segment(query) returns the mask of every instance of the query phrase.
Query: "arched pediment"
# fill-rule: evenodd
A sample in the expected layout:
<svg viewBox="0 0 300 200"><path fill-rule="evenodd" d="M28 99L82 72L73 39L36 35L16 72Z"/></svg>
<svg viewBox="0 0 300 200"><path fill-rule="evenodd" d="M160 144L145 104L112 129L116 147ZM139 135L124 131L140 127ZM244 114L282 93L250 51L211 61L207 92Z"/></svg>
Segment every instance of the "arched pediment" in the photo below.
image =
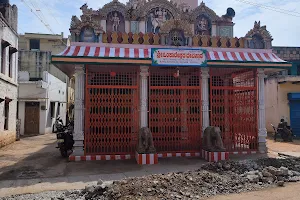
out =
<svg viewBox="0 0 300 200"><path fill-rule="evenodd" d="M143 18L145 18L153 9L160 8L168 10L171 13L173 18L175 18L179 16L180 15L180 11L177 7L177 4L174 4L174 3L167 0L153 0L145 3L144 4L139 6L137 10L135 10L134 15L136 19Z"/></svg>
<svg viewBox="0 0 300 200"><path fill-rule="evenodd" d="M82 18L82 20L79 20L78 17L74 16L72 16L70 27L70 29L69 29L71 33L74 33L78 35L80 34L83 28L88 27L92 28L94 31L96 35L97 35L102 32L103 32L103 29L98 21L94 20L92 19L94 18L83 17L84 15L80 18Z"/></svg>
<svg viewBox="0 0 300 200"><path fill-rule="evenodd" d="M194 22L195 22L200 15L203 15L210 19L212 22L216 22L216 21L220 20L220 17L211 9L206 6L204 2L202 2L198 7L193 10L190 17L191 17L191 21Z"/></svg>
<svg viewBox="0 0 300 200"><path fill-rule="evenodd" d="M102 19L106 19L109 14L113 12L117 12L116 11L120 13L127 19L127 9L126 5L122 3L117 0L113 0L112 2L106 4L102 7L103 8L98 10L99 14L100 15Z"/></svg>
<svg viewBox="0 0 300 200"><path fill-rule="evenodd" d="M245 37L252 38L254 36L259 36L263 38L263 40L268 41L272 41L273 39L269 31L267 31L266 26L261 26L260 24L260 20L259 22L255 21L254 26L254 28L249 31L246 35Z"/></svg>

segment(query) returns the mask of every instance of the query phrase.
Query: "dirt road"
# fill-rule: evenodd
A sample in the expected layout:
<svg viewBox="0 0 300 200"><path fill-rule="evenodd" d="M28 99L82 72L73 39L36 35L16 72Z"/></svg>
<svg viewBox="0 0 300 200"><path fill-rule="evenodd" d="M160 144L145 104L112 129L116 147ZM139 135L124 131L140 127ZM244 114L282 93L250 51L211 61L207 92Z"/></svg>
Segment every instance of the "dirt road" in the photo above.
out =
<svg viewBox="0 0 300 200"><path fill-rule="evenodd" d="M267 190L255 191L246 193L229 195L216 196L209 199L210 200L261 200L299 200L300 198L300 193L299 189L300 187L300 183L296 183L294 184L290 184L285 187L280 187L265 189Z"/></svg>

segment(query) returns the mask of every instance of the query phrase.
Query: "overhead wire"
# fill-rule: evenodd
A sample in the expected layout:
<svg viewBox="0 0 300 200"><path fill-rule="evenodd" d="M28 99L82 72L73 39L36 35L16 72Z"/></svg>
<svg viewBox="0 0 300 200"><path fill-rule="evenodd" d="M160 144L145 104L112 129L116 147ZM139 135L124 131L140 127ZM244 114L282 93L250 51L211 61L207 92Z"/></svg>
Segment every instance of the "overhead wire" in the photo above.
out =
<svg viewBox="0 0 300 200"><path fill-rule="evenodd" d="M31 7L30 6L25 0L21 0L30 10L41 22L51 33L55 35L54 31L52 30L50 25L45 22L45 20L43 20L41 16L40 16L36 13L37 11L38 10L42 10L37 8L39 7L37 7L32 4L33 7L33 8ZM66 46L68 45L62 40L64 39L60 39L62 43ZM34 12L34 8L35 9L36 12ZM29 0L31 3L32 3L31 0Z"/></svg>
<svg viewBox="0 0 300 200"><path fill-rule="evenodd" d="M281 8L277 8L272 6L262 5L264 4L255 3L250 1L244 0L235 0L235 1L247 4L258 7L262 8L276 12L292 16L296 17L300 17L300 12L295 11L287 10Z"/></svg>

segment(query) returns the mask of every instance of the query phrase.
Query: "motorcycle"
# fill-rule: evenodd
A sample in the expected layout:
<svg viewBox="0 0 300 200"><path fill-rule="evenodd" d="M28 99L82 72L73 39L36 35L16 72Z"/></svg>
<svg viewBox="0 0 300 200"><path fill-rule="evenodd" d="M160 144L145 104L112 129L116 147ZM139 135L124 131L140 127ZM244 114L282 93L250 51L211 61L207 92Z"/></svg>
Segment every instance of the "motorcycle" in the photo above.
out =
<svg viewBox="0 0 300 200"><path fill-rule="evenodd" d="M272 126L275 133L274 136L274 140L276 143L277 137L279 134L280 136L283 140L285 142L293 142L293 138L294 136L292 130L290 126L286 126L286 128L289 130L287 131L291 134L287 134L285 130L283 129L285 128L276 128L272 123L271 126Z"/></svg>
<svg viewBox="0 0 300 200"><path fill-rule="evenodd" d="M63 120L59 117L57 117L54 124L53 123L52 132L54 133L61 132L65 130L65 126L63 124Z"/></svg>
<svg viewBox="0 0 300 200"><path fill-rule="evenodd" d="M62 129L58 129L61 131L57 132L57 147L55 148L59 148L60 152L62 157L67 157L72 153L73 149L74 142L73 135L73 122L70 122L67 126L63 126L63 131Z"/></svg>

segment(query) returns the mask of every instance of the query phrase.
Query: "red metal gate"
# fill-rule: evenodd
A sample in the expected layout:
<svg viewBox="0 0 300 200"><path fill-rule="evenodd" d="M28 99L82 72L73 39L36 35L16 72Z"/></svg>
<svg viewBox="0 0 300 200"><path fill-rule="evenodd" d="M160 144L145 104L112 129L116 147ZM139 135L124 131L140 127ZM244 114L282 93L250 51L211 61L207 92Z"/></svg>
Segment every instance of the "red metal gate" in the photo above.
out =
<svg viewBox="0 0 300 200"><path fill-rule="evenodd" d="M224 144L228 152L229 151L240 151L253 150L257 149L258 140L257 139L258 134L257 121L257 88L256 69L219 68L210 68L210 107L211 109L210 118L212 126L218 126L221 128Z"/></svg>
<svg viewBox="0 0 300 200"><path fill-rule="evenodd" d="M85 155L106 154L129 154L134 153L139 123L139 115L137 107L139 106L139 89L138 85L139 81L139 77L137 68L126 67L126 70L122 71L120 67L114 67L110 66L106 67L100 66L95 67L91 66L88 66L86 72L86 101L85 124Z"/></svg>
<svg viewBox="0 0 300 200"><path fill-rule="evenodd" d="M149 126L153 135L154 144L158 152L176 152L199 151L201 146L202 112L200 77L200 70L193 68L152 68L150 72L150 91L149 100L150 98L149 106L150 110L149 119Z"/></svg>

